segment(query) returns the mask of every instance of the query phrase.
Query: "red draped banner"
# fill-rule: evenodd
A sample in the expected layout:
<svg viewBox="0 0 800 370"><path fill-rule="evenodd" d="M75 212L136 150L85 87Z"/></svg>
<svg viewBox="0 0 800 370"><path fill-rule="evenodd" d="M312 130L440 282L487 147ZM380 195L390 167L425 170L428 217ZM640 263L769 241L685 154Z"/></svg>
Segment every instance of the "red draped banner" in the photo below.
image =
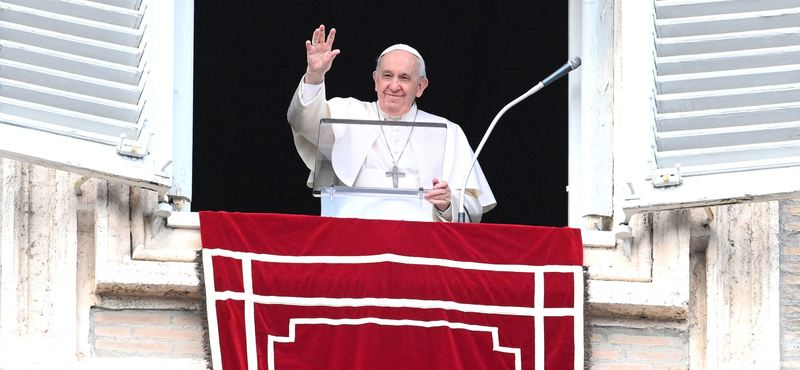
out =
<svg viewBox="0 0 800 370"><path fill-rule="evenodd" d="M209 329L214 369L282 370L439 369L579 370L583 368L583 296L582 245L579 230L509 225L432 223L329 218L310 216L200 212Z"/></svg>

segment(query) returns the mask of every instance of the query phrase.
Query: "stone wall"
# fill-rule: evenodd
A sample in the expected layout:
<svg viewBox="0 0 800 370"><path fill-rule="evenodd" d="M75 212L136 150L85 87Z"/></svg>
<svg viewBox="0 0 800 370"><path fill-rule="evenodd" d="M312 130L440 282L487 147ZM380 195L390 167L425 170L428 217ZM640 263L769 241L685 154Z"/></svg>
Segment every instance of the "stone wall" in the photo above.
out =
<svg viewBox="0 0 800 370"><path fill-rule="evenodd" d="M135 309L112 310L99 308L92 308L91 313L91 342L94 355L100 357L125 357L190 358L203 359L205 355L205 341L204 318L205 312L194 310L169 310Z"/></svg>
<svg viewBox="0 0 800 370"><path fill-rule="evenodd" d="M780 299L781 327L780 331L781 337L781 369L800 369L800 199L780 201L780 217L784 220L781 224L779 237L781 245L780 264L781 282Z"/></svg>
<svg viewBox="0 0 800 370"><path fill-rule="evenodd" d="M162 244L160 239L153 238L148 230L163 228L166 221L149 217L140 202L134 202L132 198L146 195L125 186L92 179L76 188L80 175L0 158L0 370L145 368L179 370L198 370L207 368L204 349L205 337L203 319L205 312L198 293L198 280L192 262L167 262L133 258L132 234L136 232L143 246L155 249ZM199 247L199 238L184 235L173 239L183 246ZM168 238L175 234L170 231L156 232Z"/></svg>
<svg viewBox="0 0 800 370"><path fill-rule="evenodd" d="M592 323L593 328L590 335L591 351L591 369L596 370L676 370L689 368L689 353L688 349L689 335L685 322L647 320L643 319L623 319L593 318Z"/></svg>
<svg viewBox="0 0 800 370"><path fill-rule="evenodd" d="M800 251L797 241L800 234L800 208L795 200L722 206L709 208L654 213L655 220L683 219L674 224L680 235L686 233L688 237L669 239L665 233L654 240L653 267L665 264L675 266L685 253L690 260L688 267L688 281L674 279L656 294L662 294L681 291L680 286L687 283L688 297L685 317L674 317L670 320L652 315L619 314L609 315L608 311L590 311L591 370L763 369L794 368L798 357L792 357L800 344L800 310L795 309L800 298ZM659 228L671 229L667 223L658 221L653 224L654 235L660 235ZM659 248L680 251L681 255L670 255L665 262ZM783 278L779 276L779 252ZM671 285L679 288L666 289Z"/></svg>

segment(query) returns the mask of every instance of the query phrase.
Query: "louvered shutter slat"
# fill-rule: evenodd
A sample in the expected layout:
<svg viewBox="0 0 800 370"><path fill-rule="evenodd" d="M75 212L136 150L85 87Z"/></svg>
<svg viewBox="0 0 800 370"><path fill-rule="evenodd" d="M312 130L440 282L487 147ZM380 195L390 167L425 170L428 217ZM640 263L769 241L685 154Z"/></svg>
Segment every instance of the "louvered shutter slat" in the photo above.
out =
<svg viewBox="0 0 800 370"><path fill-rule="evenodd" d="M745 13L725 14L715 14L706 16L664 19L659 19L656 23L656 30L659 38L695 36L739 32L743 31L768 30L786 27L796 27L800 22L800 7L790 9L784 9Z"/></svg>
<svg viewBox="0 0 800 370"><path fill-rule="evenodd" d="M791 64L800 64L800 45L786 47L707 54L658 58L659 73L666 75L678 73L697 73L718 71L722 69L727 70L761 68Z"/></svg>
<svg viewBox="0 0 800 370"><path fill-rule="evenodd" d="M657 77L656 86L660 95L702 91L715 91L744 88L757 88L765 86L800 82L800 64L783 66L749 69L731 70L712 72L670 75Z"/></svg>
<svg viewBox="0 0 800 370"><path fill-rule="evenodd" d="M4 22L0 22L0 41L10 41L64 53L73 54L77 56L94 59L110 63L116 63L133 67L138 66L142 58L142 50L138 48L127 47L113 44L96 42L90 40L69 35L60 34L49 31Z"/></svg>
<svg viewBox="0 0 800 370"><path fill-rule="evenodd" d="M130 9L135 9L139 8L140 3L141 4L142 0L86 0L93 3L108 5L121 8Z"/></svg>
<svg viewBox="0 0 800 370"><path fill-rule="evenodd" d="M658 111L665 113L673 113L744 107L759 105L763 102L768 102L772 104L790 103L800 101L800 84L784 84L742 89L733 89L676 94L662 95L657 98Z"/></svg>
<svg viewBox="0 0 800 370"><path fill-rule="evenodd" d="M786 140L795 140L800 139L800 121L784 122L774 124L752 125L711 129L704 129L667 132L662 132L657 135L658 145L668 151L705 148L723 146L723 147L759 143L768 143Z"/></svg>
<svg viewBox="0 0 800 370"><path fill-rule="evenodd" d="M782 104L766 105L759 105L737 108L715 109L676 113L660 114L656 117L658 132L668 132L686 130L694 130L706 128L719 128L749 126L772 123L788 122L796 120L800 117L800 101ZM659 151L664 149L659 147Z"/></svg>
<svg viewBox="0 0 800 370"><path fill-rule="evenodd" d="M129 28L137 28L142 20L142 12L131 8L127 9L123 7L115 6L103 5L99 3L88 3L78 0L5 0L4 3L22 6L33 9L42 10L63 15Z"/></svg>
<svg viewBox="0 0 800 370"><path fill-rule="evenodd" d="M131 67L120 64L107 62L37 47L8 41L4 41L3 46L0 50L0 59L12 61L24 64L35 64L47 69L66 72L72 74L129 85L138 85L142 76L143 66L137 67Z"/></svg>
<svg viewBox="0 0 800 370"><path fill-rule="evenodd" d="M92 97L86 95L76 94L25 83L0 79L4 90L3 96L13 99L25 101L36 101L43 105L90 115L128 122L137 122L142 109L136 105Z"/></svg>
<svg viewBox="0 0 800 370"><path fill-rule="evenodd" d="M658 11L658 15L660 19L681 18L703 16L714 14L724 14L743 13L759 11L782 9L797 7L797 0L772 0L764 1L742 0L707 0L705 1L664 1L659 4Z"/></svg>
<svg viewBox="0 0 800 370"><path fill-rule="evenodd" d="M102 117L84 114L72 110L61 109L50 106L42 105L29 102L5 98L0 98L0 113L12 116L16 116L37 122L57 122L57 125L50 125L68 128L72 130L82 130L101 135L116 136L123 132L132 136L136 135L138 131L138 125L134 123L130 124L119 120L106 119Z"/></svg>
<svg viewBox="0 0 800 370"><path fill-rule="evenodd" d="M671 151L661 154L660 159L666 167L673 167L679 164L683 167L686 166L701 166L716 165L721 163L730 164L739 162L744 163L755 159L762 160L778 160L800 155L800 141L787 141L783 140L777 143L755 144L750 144L738 146L727 146L718 148L714 150L699 149L679 150ZM800 162L790 163L797 166Z"/></svg>
<svg viewBox="0 0 800 370"><path fill-rule="evenodd" d="M111 25L62 15L8 4L0 4L0 21L27 26L66 35L74 36L129 47L138 47L142 37L141 30Z"/></svg>
<svg viewBox="0 0 800 370"><path fill-rule="evenodd" d="M656 40L656 48L660 57L678 56L753 49L793 46L800 44L800 27L785 28L738 32L697 36L677 37Z"/></svg>
<svg viewBox="0 0 800 370"><path fill-rule="evenodd" d="M137 104L142 93L141 87L134 85L127 85L70 74L39 67L0 60L0 78L18 81L42 86L63 91L132 104Z"/></svg>

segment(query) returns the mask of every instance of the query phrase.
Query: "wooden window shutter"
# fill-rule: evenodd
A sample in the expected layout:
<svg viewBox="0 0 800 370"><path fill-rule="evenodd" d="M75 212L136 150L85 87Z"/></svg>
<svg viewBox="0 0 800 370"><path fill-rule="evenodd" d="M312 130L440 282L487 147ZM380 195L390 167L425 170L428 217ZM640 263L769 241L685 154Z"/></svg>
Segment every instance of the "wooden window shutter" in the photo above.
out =
<svg viewBox="0 0 800 370"><path fill-rule="evenodd" d="M175 77L175 2L171 0L2 0L0 4L0 156L133 185L166 193L174 184L169 165L172 161Z"/></svg>
<svg viewBox="0 0 800 370"><path fill-rule="evenodd" d="M646 132L654 137L641 141L652 144L647 173L639 173L629 180L623 208L628 216L635 212L775 199L800 196L800 0L751 1L747 0L656 0L655 4L654 119L647 120L652 126Z"/></svg>

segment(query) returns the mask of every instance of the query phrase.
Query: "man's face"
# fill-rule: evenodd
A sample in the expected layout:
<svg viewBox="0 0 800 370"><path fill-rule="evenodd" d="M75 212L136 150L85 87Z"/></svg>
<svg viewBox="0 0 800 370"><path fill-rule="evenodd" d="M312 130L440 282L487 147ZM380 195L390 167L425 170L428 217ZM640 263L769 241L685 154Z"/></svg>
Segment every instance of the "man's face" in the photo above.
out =
<svg viewBox="0 0 800 370"><path fill-rule="evenodd" d="M395 50L383 55L378 70L373 73L379 106L385 112L393 116L399 116L409 112L416 97L420 97L428 84L427 78L419 78L418 68L419 60L411 53L401 50Z"/></svg>

